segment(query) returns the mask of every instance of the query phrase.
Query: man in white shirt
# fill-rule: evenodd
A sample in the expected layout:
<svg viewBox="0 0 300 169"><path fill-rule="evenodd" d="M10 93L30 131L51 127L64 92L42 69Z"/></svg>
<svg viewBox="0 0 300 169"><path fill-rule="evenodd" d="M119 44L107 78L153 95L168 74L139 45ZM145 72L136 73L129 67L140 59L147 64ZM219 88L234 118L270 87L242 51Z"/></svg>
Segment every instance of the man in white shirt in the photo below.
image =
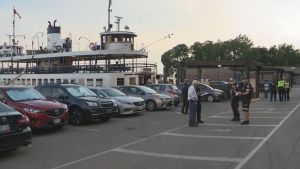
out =
<svg viewBox="0 0 300 169"><path fill-rule="evenodd" d="M197 90L195 90L199 83L197 80L193 80L191 85L188 90L188 99L190 108L189 121L189 126L192 127L198 127L198 125L196 121L197 104L198 97L196 91Z"/></svg>

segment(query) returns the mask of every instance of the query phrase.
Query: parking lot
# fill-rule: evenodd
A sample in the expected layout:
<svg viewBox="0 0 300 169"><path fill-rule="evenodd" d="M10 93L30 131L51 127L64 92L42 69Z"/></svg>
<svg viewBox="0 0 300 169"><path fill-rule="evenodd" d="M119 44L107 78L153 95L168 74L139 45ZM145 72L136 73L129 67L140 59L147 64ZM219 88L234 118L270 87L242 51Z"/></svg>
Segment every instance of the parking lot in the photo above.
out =
<svg viewBox="0 0 300 169"><path fill-rule="evenodd" d="M299 142L300 134L299 129L300 125L299 120L300 88L293 88L290 96L292 101L286 102L271 102L267 99L262 98L250 104L250 125L242 126L236 122L231 122L232 114L229 101L216 102L212 103L202 102L202 115L205 123L196 128L187 127L188 115L180 114L180 106L172 109L157 111L148 111L138 115L123 116L114 118L107 122L94 121L86 125L80 126L67 125L62 130L43 130L34 132L32 145L11 152L1 153L0 158L1 168L21 169L25 168L32 169L79 169L83 168L90 169L98 168L113 169L124 169L141 168L145 169L162 168L179 169L183 168L228 169L270 168L275 169L290 168L299 168L300 146Z"/></svg>

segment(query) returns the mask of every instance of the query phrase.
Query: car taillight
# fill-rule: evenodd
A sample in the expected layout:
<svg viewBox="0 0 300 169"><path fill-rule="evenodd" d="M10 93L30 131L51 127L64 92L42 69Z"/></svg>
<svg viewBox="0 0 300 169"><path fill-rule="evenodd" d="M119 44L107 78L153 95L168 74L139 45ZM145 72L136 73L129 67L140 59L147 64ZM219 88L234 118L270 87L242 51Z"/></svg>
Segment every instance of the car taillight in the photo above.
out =
<svg viewBox="0 0 300 169"><path fill-rule="evenodd" d="M22 118L18 119L17 122L19 125L29 125L30 124L29 119L27 116L22 116Z"/></svg>
<svg viewBox="0 0 300 169"><path fill-rule="evenodd" d="M175 95L175 92L173 90L169 90L168 92L173 95Z"/></svg>

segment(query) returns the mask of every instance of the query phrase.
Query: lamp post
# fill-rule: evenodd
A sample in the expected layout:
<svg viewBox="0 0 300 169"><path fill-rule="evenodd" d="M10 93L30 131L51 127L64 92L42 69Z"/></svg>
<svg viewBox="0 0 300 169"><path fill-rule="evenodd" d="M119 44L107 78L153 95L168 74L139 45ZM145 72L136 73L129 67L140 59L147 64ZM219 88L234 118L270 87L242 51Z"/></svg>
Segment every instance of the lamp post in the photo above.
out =
<svg viewBox="0 0 300 169"><path fill-rule="evenodd" d="M34 43L34 39L36 36L37 35L41 33L43 37L43 32L38 32L33 36L32 41L32 57L34 55L33 48Z"/></svg>
<svg viewBox="0 0 300 169"><path fill-rule="evenodd" d="M91 44L91 42L88 38L84 37L80 37L79 40L81 40L81 38L85 39L89 41L89 44Z"/></svg>

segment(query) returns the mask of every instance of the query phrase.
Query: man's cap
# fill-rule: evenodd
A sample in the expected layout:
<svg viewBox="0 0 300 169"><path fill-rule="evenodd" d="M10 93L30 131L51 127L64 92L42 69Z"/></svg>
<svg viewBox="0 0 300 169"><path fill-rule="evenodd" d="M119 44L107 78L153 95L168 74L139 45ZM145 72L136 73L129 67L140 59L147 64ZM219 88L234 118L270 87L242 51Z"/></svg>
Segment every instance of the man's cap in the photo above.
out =
<svg viewBox="0 0 300 169"><path fill-rule="evenodd" d="M249 79L249 77L248 76L244 76L243 80L244 79Z"/></svg>

